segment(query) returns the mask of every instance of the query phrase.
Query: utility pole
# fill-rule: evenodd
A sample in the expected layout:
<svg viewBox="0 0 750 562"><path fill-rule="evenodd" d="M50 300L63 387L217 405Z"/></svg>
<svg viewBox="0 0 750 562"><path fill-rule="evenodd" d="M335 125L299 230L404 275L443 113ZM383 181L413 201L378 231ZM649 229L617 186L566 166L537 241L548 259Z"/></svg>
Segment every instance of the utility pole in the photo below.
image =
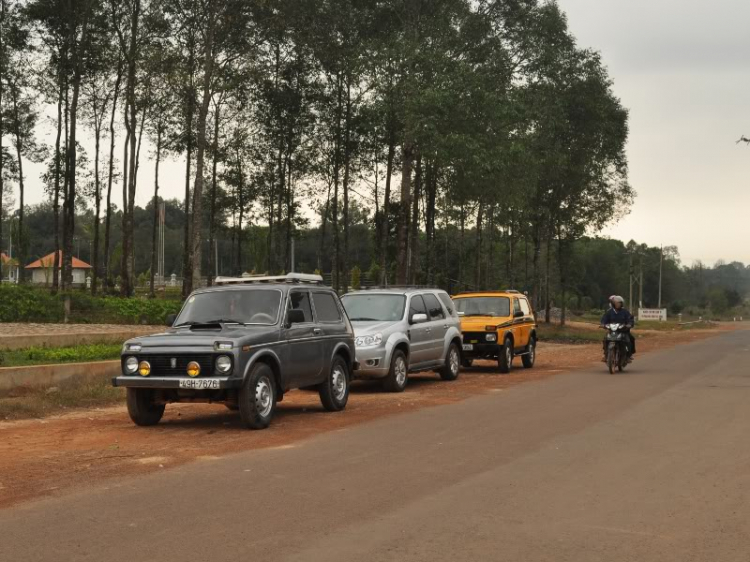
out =
<svg viewBox="0 0 750 562"><path fill-rule="evenodd" d="M663 244L660 248L659 276L658 299L658 308L661 309L662 307L662 281L663 259Z"/></svg>
<svg viewBox="0 0 750 562"><path fill-rule="evenodd" d="M640 254L639 259L639 309L643 307L643 254Z"/></svg>
<svg viewBox="0 0 750 562"><path fill-rule="evenodd" d="M633 306L633 272L634 274L633 265L633 256L632 251L629 255L629 295L628 306Z"/></svg>
<svg viewBox="0 0 750 562"><path fill-rule="evenodd" d="M291 241L291 268L290 272L293 273L295 272L295 240L292 236Z"/></svg>

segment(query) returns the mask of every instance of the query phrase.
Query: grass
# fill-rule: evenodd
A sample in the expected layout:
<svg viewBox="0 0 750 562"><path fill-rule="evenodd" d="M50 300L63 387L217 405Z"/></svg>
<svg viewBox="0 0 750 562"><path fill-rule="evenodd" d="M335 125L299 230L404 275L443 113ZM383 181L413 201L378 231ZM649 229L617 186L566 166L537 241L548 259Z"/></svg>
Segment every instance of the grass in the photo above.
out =
<svg viewBox="0 0 750 562"><path fill-rule="evenodd" d="M49 364L98 361L119 359L122 344L99 343L65 347L33 347L17 350L0 350L0 367L8 367Z"/></svg>
<svg viewBox="0 0 750 562"><path fill-rule="evenodd" d="M603 337L603 333L597 329L590 329L567 326L560 326L556 324L548 324L540 323L538 326L538 333L540 341L545 342L573 344L579 344L598 343L602 341Z"/></svg>
<svg viewBox="0 0 750 562"><path fill-rule="evenodd" d="M8 420L34 418L39 418L63 412L69 409L92 408L114 405L123 402L125 394L122 389L111 386L109 380L95 381L86 381L70 379L51 389L37 388L26 388L14 389L10 395L0 397L0 420Z"/></svg>

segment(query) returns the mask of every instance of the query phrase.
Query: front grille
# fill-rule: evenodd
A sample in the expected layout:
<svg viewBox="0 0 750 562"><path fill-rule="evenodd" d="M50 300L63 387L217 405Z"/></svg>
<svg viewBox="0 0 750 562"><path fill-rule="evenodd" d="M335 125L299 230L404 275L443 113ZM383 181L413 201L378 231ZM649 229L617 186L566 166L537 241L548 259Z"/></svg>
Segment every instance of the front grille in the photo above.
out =
<svg viewBox="0 0 750 562"><path fill-rule="evenodd" d="M463 342L467 344L476 343L486 343L486 334L494 332L463 332ZM493 341L492 344L497 343Z"/></svg>
<svg viewBox="0 0 750 562"><path fill-rule="evenodd" d="M186 375L187 366L189 362L194 361L198 362L201 368L200 376L209 376L214 374L214 356L209 354L176 354L172 355L142 355L137 357L139 361L148 361L152 367L151 375L162 376L181 376ZM172 359L176 360L174 369L172 366Z"/></svg>

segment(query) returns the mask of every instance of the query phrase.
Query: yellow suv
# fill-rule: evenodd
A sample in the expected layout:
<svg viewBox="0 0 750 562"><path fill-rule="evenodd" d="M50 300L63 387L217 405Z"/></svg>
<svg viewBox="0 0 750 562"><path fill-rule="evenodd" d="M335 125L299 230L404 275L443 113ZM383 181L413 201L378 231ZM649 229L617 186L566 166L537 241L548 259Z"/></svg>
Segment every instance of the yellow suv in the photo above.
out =
<svg viewBox="0 0 750 562"><path fill-rule="evenodd" d="M452 297L461 321L463 340L462 364L466 367L470 367L474 359L497 359L500 373L510 373L514 356L521 356L524 368L534 367L537 338L537 326L530 303L525 295L513 290L497 291L463 293Z"/></svg>

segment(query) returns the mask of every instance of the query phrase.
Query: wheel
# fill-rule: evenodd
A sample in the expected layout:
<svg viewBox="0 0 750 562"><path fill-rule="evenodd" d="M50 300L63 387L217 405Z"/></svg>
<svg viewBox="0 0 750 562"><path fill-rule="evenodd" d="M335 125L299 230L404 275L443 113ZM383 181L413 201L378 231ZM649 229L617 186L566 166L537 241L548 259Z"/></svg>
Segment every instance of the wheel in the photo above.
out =
<svg viewBox="0 0 750 562"><path fill-rule="evenodd" d="M451 343L448 350L445 360L445 364L439 372L441 379L447 381L452 381L457 379L460 374L460 366L461 362L460 353L458 347L455 343Z"/></svg>
<svg viewBox="0 0 750 562"><path fill-rule="evenodd" d="M333 412L340 411L344 409L347 403L349 394L349 383L350 377L347 364L341 356L336 356L333 360L330 373L325 382L319 386L319 393L321 402L326 410Z"/></svg>
<svg viewBox="0 0 750 562"><path fill-rule="evenodd" d="M239 411L243 424L249 429L263 429L268 427L273 417L276 406L276 389L273 371L267 363L257 363L252 369L239 392L238 401Z"/></svg>
<svg viewBox="0 0 750 562"><path fill-rule="evenodd" d="M608 349L607 356L607 364L610 374L614 374L617 363L618 363L617 358L617 351L614 345L610 345Z"/></svg>
<svg viewBox="0 0 750 562"><path fill-rule="evenodd" d="M533 367L535 362L536 352L535 350L536 346L536 340L533 338L531 338L528 346L527 347L527 354L522 356L522 361L524 368L528 369Z"/></svg>
<svg viewBox="0 0 750 562"><path fill-rule="evenodd" d="M473 364L473 359L462 358L461 363L462 367L467 368L471 368Z"/></svg>
<svg viewBox="0 0 750 562"><path fill-rule="evenodd" d="M137 426L150 426L155 425L162 419L165 409L165 404L156 404L154 400L154 390L145 388L127 388L127 407L130 418Z"/></svg>
<svg viewBox="0 0 750 562"><path fill-rule="evenodd" d="M628 356L626 351L621 349L619 353L618 354L618 365L617 363L618 371L620 372L624 371L626 367L627 363L627 358Z"/></svg>
<svg viewBox="0 0 750 562"><path fill-rule="evenodd" d="M512 367L513 355L513 347L512 340L506 337L504 341L503 346L500 351L500 354L498 358L498 368L501 373L506 374L510 372Z"/></svg>
<svg viewBox="0 0 750 562"><path fill-rule="evenodd" d="M406 356L402 350L395 350L392 356L390 368L388 376L384 379L383 384L385 390L391 392L402 392L406 387L408 380L408 368Z"/></svg>

